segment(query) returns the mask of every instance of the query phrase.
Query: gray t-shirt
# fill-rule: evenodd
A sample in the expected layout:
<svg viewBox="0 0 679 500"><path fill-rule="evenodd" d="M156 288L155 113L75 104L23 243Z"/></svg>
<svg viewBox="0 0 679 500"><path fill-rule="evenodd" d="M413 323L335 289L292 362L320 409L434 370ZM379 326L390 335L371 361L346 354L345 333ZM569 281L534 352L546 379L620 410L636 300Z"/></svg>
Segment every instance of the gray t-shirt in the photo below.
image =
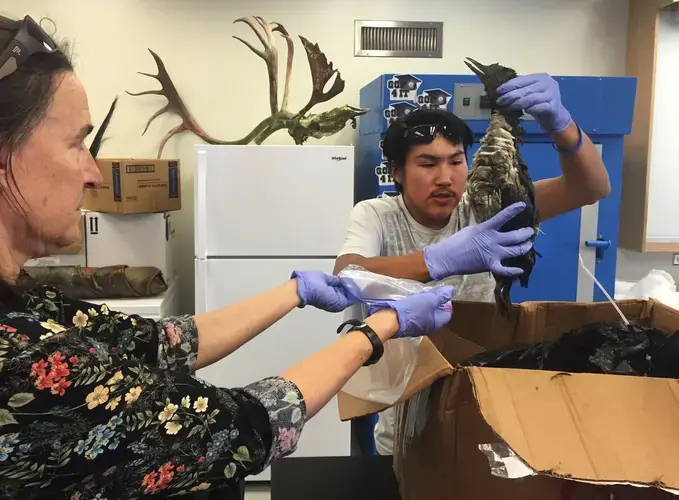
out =
<svg viewBox="0 0 679 500"><path fill-rule="evenodd" d="M408 211L401 196L369 199L355 205L351 213L344 245L338 255L355 254L368 258L382 256L400 256L422 250L425 246L437 243L450 236L463 227L474 224L474 221L463 221L458 209L454 210L448 224L440 230L433 230L418 223ZM446 278L441 281L456 288L455 298L474 301L490 302L494 300L495 281L489 273ZM391 455L393 451L394 408L380 412L378 424L375 429L375 438L377 450L381 455ZM365 312L360 306L354 305L346 311L346 318L364 318Z"/></svg>

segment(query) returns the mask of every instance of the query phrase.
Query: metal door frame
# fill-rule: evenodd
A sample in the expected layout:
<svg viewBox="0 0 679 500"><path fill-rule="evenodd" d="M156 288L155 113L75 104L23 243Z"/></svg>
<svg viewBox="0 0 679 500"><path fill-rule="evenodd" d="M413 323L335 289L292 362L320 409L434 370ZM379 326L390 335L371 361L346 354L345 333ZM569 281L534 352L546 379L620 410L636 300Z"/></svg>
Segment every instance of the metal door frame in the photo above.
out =
<svg viewBox="0 0 679 500"><path fill-rule="evenodd" d="M581 208L580 229L580 237L578 250L586 267L592 274L596 276L596 248L586 246L586 241L590 241L597 240L599 235L598 227L599 211L599 201L593 204L585 206ZM578 266L576 286L576 302L594 302L594 287L597 286L578 261ZM603 157L603 146L599 143L594 143L599 155Z"/></svg>

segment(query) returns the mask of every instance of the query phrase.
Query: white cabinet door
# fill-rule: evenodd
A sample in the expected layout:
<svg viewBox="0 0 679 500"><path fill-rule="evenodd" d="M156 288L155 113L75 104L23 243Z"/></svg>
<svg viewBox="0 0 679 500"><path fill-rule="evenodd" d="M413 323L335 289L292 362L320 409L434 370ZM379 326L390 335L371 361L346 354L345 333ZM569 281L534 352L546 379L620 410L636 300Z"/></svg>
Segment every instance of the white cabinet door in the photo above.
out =
<svg viewBox="0 0 679 500"><path fill-rule="evenodd" d="M336 341L338 337L336 330L343 320L342 313L332 314L314 308L294 309L288 316L224 359L198 371L198 376L219 387L240 387L268 376L279 374L289 367ZM205 261L196 260L196 311L212 310L252 296L283 283L290 275L293 270L316 270L331 272L334 265L334 259L213 259ZM337 401L334 397L312 420L307 423L300 439L296 456L348 456L350 452L350 422L340 422ZM261 475L250 477L254 480L270 480L270 473L267 469Z"/></svg>

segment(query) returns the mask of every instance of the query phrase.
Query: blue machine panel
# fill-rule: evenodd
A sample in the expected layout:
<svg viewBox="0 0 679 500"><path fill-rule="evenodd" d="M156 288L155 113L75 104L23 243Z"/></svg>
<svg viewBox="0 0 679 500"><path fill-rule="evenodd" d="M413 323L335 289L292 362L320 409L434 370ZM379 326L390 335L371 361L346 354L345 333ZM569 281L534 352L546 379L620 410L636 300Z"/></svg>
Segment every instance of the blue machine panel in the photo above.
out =
<svg viewBox="0 0 679 500"><path fill-rule="evenodd" d="M372 110L360 119L355 171L355 203L370 198L397 194L381 149L381 141L390 122L421 107L440 108L456 113L467 122L475 135L476 142L469 154L469 162L488 124L488 111L481 104L485 96L476 75L408 74L385 74L363 87L360 93L360 106ZM601 149L603 160L608 169L612 190L610 195L598 203L590 225L597 228L597 235L611 244L594 263L594 274L612 296L614 290L621 186L622 156L624 135L630 134L636 88L636 79L627 77L574 77L556 76L564 104L579 125ZM536 240L536 248L543 257L538 260L527 289L515 286L510 293L514 302L533 300L553 300L574 301L578 299L578 256L584 247L582 213L580 209L545 222L541 226L542 232ZM560 175L558 154L552 147L549 136L542 131L534 120L529 118L522 124L527 134L521 150L535 181ZM605 300L605 296L595 287L592 295L593 301Z"/></svg>

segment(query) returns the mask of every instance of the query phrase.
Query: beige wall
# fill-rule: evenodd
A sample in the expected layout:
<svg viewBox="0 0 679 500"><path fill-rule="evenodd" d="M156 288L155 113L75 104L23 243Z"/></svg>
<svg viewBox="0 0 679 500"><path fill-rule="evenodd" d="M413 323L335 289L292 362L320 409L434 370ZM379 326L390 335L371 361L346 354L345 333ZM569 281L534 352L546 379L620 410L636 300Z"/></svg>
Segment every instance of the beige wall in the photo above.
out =
<svg viewBox="0 0 679 500"><path fill-rule="evenodd" d="M340 71L347 84L344 93L326 105L358 104L358 89L378 75L389 72L468 73L462 61L467 55L482 61L501 61L523 73L543 71L566 75L624 75L627 0L425 0L411 1L305 0L107 0L0 0L0 13L18 16L50 16L57 24L59 36L73 40L78 72L88 89L93 118L99 124L115 95L122 97L102 152L104 156L154 157L161 137L179 121L166 117L157 120L143 138L141 132L150 115L164 104L164 99L155 97L131 98L124 93L156 88L158 84L136 72L156 72L148 47L161 55L182 96L200 124L212 135L227 139L242 137L268 114L268 86L264 63L231 36L238 35L260 47L254 34L244 24L232 24L236 18L255 14L283 23L297 41L290 108L297 109L305 104L310 94L310 79L304 50L296 37L300 34L319 44ZM443 60L353 58L353 23L354 19L445 21ZM163 156L182 158L184 209L176 215L176 263L182 282L182 302L187 312L193 309L193 152L194 136L187 134L171 140ZM670 263L669 256L634 256L624 256L620 264L632 266L620 274L642 277L649 265L666 268ZM326 141L338 144L352 144L355 132L349 129ZM272 136L267 143L291 143L285 131Z"/></svg>
<svg viewBox="0 0 679 500"><path fill-rule="evenodd" d="M89 0L0 0L0 12L16 15L49 16L57 23L58 35L73 40L78 71L89 92L94 122L100 122L115 94L122 98L101 155L154 157L162 135L179 122L173 116L158 119L143 138L140 133L151 114L165 103L160 97L132 98L124 93L154 88L158 84L136 72L156 72L148 47L161 55L182 96L200 124L211 134L225 139L242 137L268 114L268 86L264 63L231 36L238 35L258 46L256 37L244 24L232 24L236 18L255 14L283 23L297 41L291 108L303 107L309 97L310 79L304 50L296 37L300 34L319 44L347 81L345 92L326 105L357 104L359 88L383 72L411 72L468 73L461 60L468 55L482 61L501 61L523 72L543 71L568 75L621 75L624 70L625 31L627 7L626 0L436 0L363 2L356 0L277 1L271 0L119 0L102 2ZM354 58L353 53L353 19L428 20L445 21L444 60ZM184 209L175 217L178 245L176 266L180 272L184 309L193 310L193 144L197 141L190 133L171 140L165 150L164 157L180 157L183 162ZM348 129L327 141L344 145L354 142L354 130ZM269 138L269 143L291 143L286 131Z"/></svg>

